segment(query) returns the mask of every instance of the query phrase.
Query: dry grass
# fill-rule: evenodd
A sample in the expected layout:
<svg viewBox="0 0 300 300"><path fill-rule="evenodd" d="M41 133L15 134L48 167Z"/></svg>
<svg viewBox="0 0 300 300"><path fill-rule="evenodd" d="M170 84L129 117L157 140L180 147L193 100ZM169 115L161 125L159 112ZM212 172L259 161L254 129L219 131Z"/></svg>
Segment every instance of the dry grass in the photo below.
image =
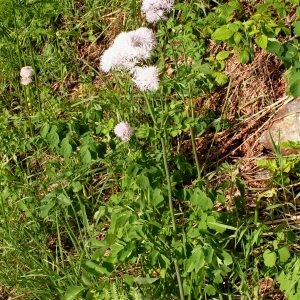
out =
<svg viewBox="0 0 300 300"><path fill-rule="evenodd" d="M279 61L275 56L260 49L256 49L254 59L249 64L241 64L233 54L226 62L225 74L229 77L229 84L224 88L218 90L204 98L197 99L196 108L200 114L204 114L206 110L214 111L223 119L229 120L232 128L221 130L217 132L208 132L197 138L196 142L200 163L206 171L214 171L215 175L210 182L215 185L224 181L230 182L236 177L242 178L246 185L246 204L252 211L255 206L258 195L263 191L270 188L270 174L265 170L260 169L256 163L258 158L274 156L274 154L260 143L259 139L263 132L269 128L274 120L274 115L286 104L293 99L285 96L286 82L284 78L284 69ZM226 204L218 209L230 209L234 202L234 198L240 193L233 182L232 187L226 193ZM215 172L224 161L232 165L232 174L220 171ZM184 151L191 151L190 140L184 143ZM211 49L216 53L222 49Z"/></svg>

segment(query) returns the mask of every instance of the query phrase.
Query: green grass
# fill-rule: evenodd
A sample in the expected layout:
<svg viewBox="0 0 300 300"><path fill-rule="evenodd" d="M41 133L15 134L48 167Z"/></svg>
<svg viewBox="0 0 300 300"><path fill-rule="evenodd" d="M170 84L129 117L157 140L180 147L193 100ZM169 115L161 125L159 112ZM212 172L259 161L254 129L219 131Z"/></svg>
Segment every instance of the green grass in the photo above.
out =
<svg viewBox="0 0 300 300"><path fill-rule="evenodd" d="M226 102L215 111L205 111L197 106L200 97L206 102L215 91L230 91L229 80L223 72L227 60L235 53L242 64L250 61L254 54L253 47L261 47L270 53L275 53L292 76L291 83L297 82L298 43L292 36L293 27L299 19L299 1L282 1L243 5L238 1L185 1L177 3L168 20L152 26L157 38L157 46L145 64L158 66L160 73L160 86L158 92L142 93L132 84L130 74L118 70L105 75L99 68L99 57L119 32L132 30L148 25L140 12L141 1L1 0L0 55L0 219L0 299L135 299L265 299L260 287L269 277L274 281L269 298L280 292L289 299L298 299L300 294L299 224L288 220L299 212L299 156L284 159L276 147L275 158L258 163L271 171L272 179L268 188L255 194L249 192L248 184L231 161L218 165L217 160L211 162L211 150L202 158L196 141L204 135L212 137L236 124L237 120L228 125L222 113L228 108ZM113 132L114 126L121 120L128 121L136 131L129 142L121 142ZM25 65L33 66L35 73L33 82L27 86L20 85L19 71ZM291 12L294 3L296 14L291 29L283 21ZM256 24L257 13L265 16ZM234 22L235 38L229 33ZM265 36L269 42L265 48ZM213 150L214 137L210 145ZM250 203L257 203L256 209Z"/></svg>

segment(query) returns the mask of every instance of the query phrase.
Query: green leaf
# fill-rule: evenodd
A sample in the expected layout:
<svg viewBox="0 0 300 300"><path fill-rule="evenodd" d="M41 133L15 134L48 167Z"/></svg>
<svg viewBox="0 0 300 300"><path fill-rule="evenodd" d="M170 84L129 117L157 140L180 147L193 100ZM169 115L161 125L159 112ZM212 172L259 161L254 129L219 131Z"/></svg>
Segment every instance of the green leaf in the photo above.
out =
<svg viewBox="0 0 300 300"><path fill-rule="evenodd" d="M216 40L217 41L223 41L227 40L232 37L233 34L234 33L225 26L223 26L219 28L212 34L212 39Z"/></svg>
<svg viewBox="0 0 300 300"><path fill-rule="evenodd" d="M281 43L275 39L269 39L267 46L267 51L271 52L272 53L278 55L276 56L280 56L283 50L283 47Z"/></svg>
<svg viewBox="0 0 300 300"><path fill-rule="evenodd" d="M59 136L56 131L57 129L56 125L52 126L50 131L47 135L47 140L48 142L51 147L52 148L56 148L58 146L60 139L59 141Z"/></svg>
<svg viewBox="0 0 300 300"><path fill-rule="evenodd" d="M220 223L216 222L215 217L213 216L208 216L207 219L207 225L209 228L221 233L228 229L229 230L231 230L236 231L237 229L235 227Z"/></svg>
<svg viewBox="0 0 300 300"><path fill-rule="evenodd" d="M84 287L80 286L69 286L67 290L64 295L64 300L71 300L78 299L78 297L85 289Z"/></svg>
<svg viewBox="0 0 300 300"><path fill-rule="evenodd" d="M142 174L138 176L136 182L139 187L139 188L144 189L144 190L149 188L150 186L150 182L147 176L146 176Z"/></svg>
<svg viewBox="0 0 300 300"><path fill-rule="evenodd" d="M78 181L73 181L75 182L72 182L71 186L74 193L78 193L79 191L83 189L83 185Z"/></svg>
<svg viewBox="0 0 300 300"><path fill-rule="evenodd" d="M216 55L216 59L220 61L220 60L224 60L227 59L231 52L229 51L221 51Z"/></svg>
<svg viewBox="0 0 300 300"><path fill-rule="evenodd" d="M237 54L238 60L243 64L245 64L249 62L250 58L250 54L248 50L249 49L239 49L238 53Z"/></svg>
<svg viewBox="0 0 300 300"><path fill-rule="evenodd" d="M268 249L264 251L263 256L265 266L270 267L271 267L275 266L276 262L276 253L271 251L271 250Z"/></svg>
<svg viewBox="0 0 300 300"><path fill-rule="evenodd" d="M289 93L294 97L300 97L300 78L294 78L296 79L292 79L289 86Z"/></svg>
<svg viewBox="0 0 300 300"><path fill-rule="evenodd" d="M59 194L57 198L59 200L58 203L64 207L66 207L72 204L71 199L64 194Z"/></svg>
<svg viewBox="0 0 300 300"><path fill-rule="evenodd" d="M200 208L204 211L211 210L213 207L213 203L211 199L202 191L198 188L196 188L191 196L190 200L192 205Z"/></svg>
<svg viewBox="0 0 300 300"><path fill-rule="evenodd" d="M191 272L195 271L197 273L205 264L205 259L202 247L198 246L197 248L193 250L191 257L188 258L186 266L186 272L190 273Z"/></svg>
<svg viewBox="0 0 300 300"><path fill-rule="evenodd" d="M215 79L218 85L221 86L222 86L228 82L228 76L227 76L221 72L216 72L215 75L216 76Z"/></svg>
<svg viewBox="0 0 300 300"><path fill-rule="evenodd" d="M69 142L69 138L67 137L65 137L61 142L61 153L66 161L67 160L68 160L72 152L72 147Z"/></svg>
<svg viewBox="0 0 300 300"><path fill-rule="evenodd" d="M216 288L215 290L214 286L210 285L206 285L204 288L204 292L205 291L207 295L212 296L216 294Z"/></svg>
<svg viewBox="0 0 300 300"><path fill-rule="evenodd" d="M164 198L162 194L160 189L156 188L153 192L151 202L154 207L158 207L162 205L164 202Z"/></svg>
<svg viewBox="0 0 300 300"><path fill-rule="evenodd" d="M51 126L47 123L46 123L41 127L40 131L40 135L44 138L46 138L47 135L49 131L50 127Z"/></svg>
<svg viewBox="0 0 300 300"><path fill-rule="evenodd" d="M136 277L134 278L134 282L135 282L140 285L151 284L157 281L158 280L160 279L158 278L142 277Z"/></svg>
<svg viewBox="0 0 300 300"><path fill-rule="evenodd" d="M109 273L106 268L103 267L92 261L87 261L85 264L85 269L89 272L97 276L106 275L110 275L110 271Z"/></svg>
<svg viewBox="0 0 300 300"><path fill-rule="evenodd" d="M236 32L233 37L235 44L238 45L242 39L243 37L243 36L240 32Z"/></svg>
<svg viewBox="0 0 300 300"><path fill-rule="evenodd" d="M266 49L267 47L268 41L268 37L266 35L260 34L262 35L258 35L255 39L256 44L263 49Z"/></svg>
<svg viewBox="0 0 300 300"><path fill-rule="evenodd" d="M300 21L297 21L294 25L294 34L300 36Z"/></svg>
<svg viewBox="0 0 300 300"><path fill-rule="evenodd" d="M147 138L149 135L151 130L148 124L141 124L139 128L137 128L135 132L135 136L140 139Z"/></svg>
<svg viewBox="0 0 300 300"><path fill-rule="evenodd" d="M283 247L278 250L279 258L280 262L284 262L288 261L288 260L290 257L290 253L287 247Z"/></svg>
<svg viewBox="0 0 300 300"><path fill-rule="evenodd" d="M83 164L87 164L91 163L91 154L89 150L87 145L84 145L80 150L79 154L80 156L81 161Z"/></svg>
<svg viewBox="0 0 300 300"><path fill-rule="evenodd" d="M127 274L125 274L124 277L124 281L127 285L132 286L134 282L134 277Z"/></svg>
<svg viewBox="0 0 300 300"><path fill-rule="evenodd" d="M49 215L49 211L56 205L56 201L54 197L49 197L51 196L47 197L47 196L43 199L48 200L45 203L45 205L42 205L40 208L40 216L41 218L45 218Z"/></svg>
<svg viewBox="0 0 300 300"><path fill-rule="evenodd" d="M224 257L224 261L223 261L226 266L231 265L233 263L232 256L227 252L223 250L222 253L223 259Z"/></svg>

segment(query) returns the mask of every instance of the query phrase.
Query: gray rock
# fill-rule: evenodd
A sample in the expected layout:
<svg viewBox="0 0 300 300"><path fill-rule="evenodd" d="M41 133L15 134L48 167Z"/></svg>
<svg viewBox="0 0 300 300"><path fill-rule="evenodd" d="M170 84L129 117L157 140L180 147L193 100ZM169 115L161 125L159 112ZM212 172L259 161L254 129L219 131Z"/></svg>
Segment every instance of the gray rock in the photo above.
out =
<svg viewBox="0 0 300 300"><path fill-rule="evenodd" d="M270 128L263 133L260 138L260 142L265 148L269 149L273 149L273 141L277 145L286 142L290 141L295 142L300 142L300 98L296 98L290 102L280 109L274 117L274 121ZM284 150L286 149L282 148L284 154L300 153L300 150L292 149Z"/></svg>

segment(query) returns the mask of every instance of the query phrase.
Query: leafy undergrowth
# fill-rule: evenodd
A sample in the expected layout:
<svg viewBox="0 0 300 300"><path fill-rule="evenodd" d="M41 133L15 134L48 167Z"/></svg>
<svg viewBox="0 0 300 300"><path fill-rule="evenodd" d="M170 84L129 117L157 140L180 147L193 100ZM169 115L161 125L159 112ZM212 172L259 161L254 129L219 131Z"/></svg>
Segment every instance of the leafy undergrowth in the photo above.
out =
<svg viewBox="0 0 300 300"><path fill-rule="evenodd" d="M299 155L283 156L277 144L272 153L261 146L258 139L263 130L267 129L274 113L289 100L300 95L299 47L300 23L299 1L176 1L166 20L149 25L141 12L141 1L95 0L50 0L44 1L22 0L2 0L0 34L0 103L1 203L0 225L0 299L296 299L300 299L299 216L299 185L300 163ZM112 70L106 73L99 68L100 58L120 32L135 30L141 26L153 29L157 41L150 57L139 62L141 66L156 66L159 71L159 88L155 91L141 91L131 79L132 73L125 70ZM116 125L122 121L134 129L133 135L123 140L117 137ZM21 85L19 73L23 66L31 66L34 74L29 85ZM297 149L299 145L291 143L291 147Z"/></svg>

